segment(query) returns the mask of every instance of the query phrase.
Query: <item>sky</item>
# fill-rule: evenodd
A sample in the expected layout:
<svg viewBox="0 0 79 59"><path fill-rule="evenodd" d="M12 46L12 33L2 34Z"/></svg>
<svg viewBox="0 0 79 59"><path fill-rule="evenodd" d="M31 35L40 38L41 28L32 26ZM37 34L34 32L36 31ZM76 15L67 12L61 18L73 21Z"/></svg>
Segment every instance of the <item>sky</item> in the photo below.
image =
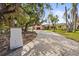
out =
<svg viewBox="0 0 79 59"><path fill-rule="evenodd" d="M65 13L65 8L64 8L66 4L68 10L69 9L72 7L71 3L67 3L64 5L60 5L62 4L57 5L57 3L52 3L50 4L53 9L54 10L48 11L50 10L45 9L45 17L46 19L49 13L50 13L54 15L58 15L58 19L59 19L58 23L65 23L65 19L63 17L64 11ZM78 16L79 14L79 5L77 6L78 10ZM49 21L48 21L48 22L52 23Z"/></svg>

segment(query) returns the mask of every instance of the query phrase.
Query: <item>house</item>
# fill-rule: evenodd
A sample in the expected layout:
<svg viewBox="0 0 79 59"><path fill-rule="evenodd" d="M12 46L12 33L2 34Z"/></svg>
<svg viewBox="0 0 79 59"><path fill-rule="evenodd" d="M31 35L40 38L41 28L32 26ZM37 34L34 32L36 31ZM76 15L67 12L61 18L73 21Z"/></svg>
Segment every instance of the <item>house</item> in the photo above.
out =
<svg viewBox="0 0 79 59"><path fill-rule="evenodd" d="M43 30L44 29L43 26L38 24L39 25L34 25L33 28L35 30Z"/></svg>
<svg viewBox="0 0 79 59"><path fill-rule="evenodd" d="M33 26L33 29L38 30L39 30L50 29L48 28L52 29L52 24L49 24L45 23L43 24L37 24Z"/></svg>

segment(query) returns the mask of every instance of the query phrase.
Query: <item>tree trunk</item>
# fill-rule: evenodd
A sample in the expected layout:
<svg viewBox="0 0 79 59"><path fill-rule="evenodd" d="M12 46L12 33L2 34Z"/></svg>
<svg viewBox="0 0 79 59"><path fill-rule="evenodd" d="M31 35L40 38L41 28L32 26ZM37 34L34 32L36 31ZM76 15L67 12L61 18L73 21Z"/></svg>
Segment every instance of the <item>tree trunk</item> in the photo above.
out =
<svg viewBox="0 0 79 59"><path fill-rule="evenodd" d="M67 7L65 5L65 10L66 16L65 14L66 20L66 31L68 31L68 25L67 14Z"/></svg>
<svg viewBox="0 0 79 59"><path fill-rule="evenodd" d="M73 10L74 17L73 15L74 18L73 19L74 21L73 32L76 32L76 27L77 23L76 25L77 19L77 12L78 14L77 9L77 4L75 4L75 8L73 5L73 8L74 12Z"/></svg>
<svg viewBox="0 0 79 59"><path fill-rule="evenodd" d="M74 18L74 25L73 32L76 32L76 19L77 19L75 14L75 18L74 16L75 20Z"/></svg>

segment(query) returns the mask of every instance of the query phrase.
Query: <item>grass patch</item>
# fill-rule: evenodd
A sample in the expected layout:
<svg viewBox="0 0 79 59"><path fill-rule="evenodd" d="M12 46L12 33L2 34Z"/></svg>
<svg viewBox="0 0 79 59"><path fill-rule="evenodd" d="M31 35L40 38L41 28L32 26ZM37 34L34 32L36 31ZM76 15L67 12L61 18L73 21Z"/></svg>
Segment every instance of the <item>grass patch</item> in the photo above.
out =
<svg viewBox="0 0 79 59"><path fill-rule="evenodd" d="M63 35L68 38L76 41L79 42L79 31L77 32L67 32L60 30L58 30L55 32L60 34Z"/></svg>
<svg viewBox="0 0 79 59"><path fill-rule="evenodd" d="M55 30L54 32L58 33L66 37L67 38L74 40L78 42L79 42L79 31L73 32L67 32L60 30ZM48 32L52 32L52 30L47 30Z"/></svg>

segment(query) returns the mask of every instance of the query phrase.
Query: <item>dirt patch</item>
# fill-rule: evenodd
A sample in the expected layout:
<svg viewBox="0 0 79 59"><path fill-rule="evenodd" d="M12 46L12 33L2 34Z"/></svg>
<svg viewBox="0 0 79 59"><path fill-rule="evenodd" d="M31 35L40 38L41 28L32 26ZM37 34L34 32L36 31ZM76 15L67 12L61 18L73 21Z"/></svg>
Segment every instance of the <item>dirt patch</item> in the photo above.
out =
<svg viewBox="0 0 79 59"><path fill-rule="evenodd" d="M10 50L9 48L10 48L10 34L3 34L3 35L0 35L0 56L2 56L7 54L11 52L14 51L14 50ZM23 43L24 45L32 41L33 39L36 38L37 35L36 32L30 32L29 30L28 32L24 32L22 34L23 35ZM16 50L16 49L15 50Z"/></svg>

